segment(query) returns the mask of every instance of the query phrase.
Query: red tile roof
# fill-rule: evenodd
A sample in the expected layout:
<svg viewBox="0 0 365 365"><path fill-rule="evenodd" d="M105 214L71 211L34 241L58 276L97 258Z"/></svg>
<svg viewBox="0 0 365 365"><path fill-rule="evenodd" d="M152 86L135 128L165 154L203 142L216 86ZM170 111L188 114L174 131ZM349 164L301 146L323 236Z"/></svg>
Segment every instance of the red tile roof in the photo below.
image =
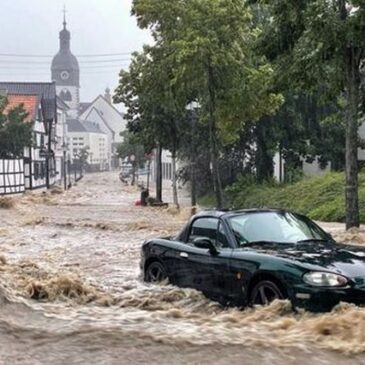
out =
<svg viewBox="0 0 365 365"><path fill-rule="evenodd" d="M6 107L4 111L4 115L10 112L11 110L20 105L23 104L23 107L28 114L27 118L25 120L26 122L30 122L36 119L38 106L39 104L38 99L38 95L10 95L10 93L7 97L8 101L8 105Z"/></svg>

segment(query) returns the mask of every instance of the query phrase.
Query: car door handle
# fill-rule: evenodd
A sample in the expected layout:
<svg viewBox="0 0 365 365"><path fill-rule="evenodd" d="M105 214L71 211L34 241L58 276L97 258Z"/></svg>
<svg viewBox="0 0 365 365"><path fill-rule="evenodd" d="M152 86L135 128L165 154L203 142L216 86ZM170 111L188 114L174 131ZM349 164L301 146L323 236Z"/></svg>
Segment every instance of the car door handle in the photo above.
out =
<svg viewBox="0 0 365 365"><path fill-rule="evenodd" d="M188 253L184 252L181 252L180 255L180 257L184 258L188 258L189 257Z"/></svg>

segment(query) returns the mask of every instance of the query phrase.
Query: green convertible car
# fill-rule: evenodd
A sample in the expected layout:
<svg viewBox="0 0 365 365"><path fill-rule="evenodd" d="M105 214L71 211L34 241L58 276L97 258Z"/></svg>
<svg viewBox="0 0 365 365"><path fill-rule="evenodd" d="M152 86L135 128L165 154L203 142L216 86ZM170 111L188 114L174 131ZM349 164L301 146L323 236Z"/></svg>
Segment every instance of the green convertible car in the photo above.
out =
<svg viewBox="0 0 365 365"><path fill-rule="evenodd" d="M266 305L276 299L289 299L295 308L300 307L316 311L328 311L341 301L351 302L360 305L365 304L365 250L359 247L336 243L333 238L307 217L282 210L255 209L238 211L204 211L193 217L180 234L175 237L148 240L143 244L141 266L145 281L156 282L168 279L170 283L177 286L194 288L201 291L209 297L229 305L243 306L248 305Z"/></svg>

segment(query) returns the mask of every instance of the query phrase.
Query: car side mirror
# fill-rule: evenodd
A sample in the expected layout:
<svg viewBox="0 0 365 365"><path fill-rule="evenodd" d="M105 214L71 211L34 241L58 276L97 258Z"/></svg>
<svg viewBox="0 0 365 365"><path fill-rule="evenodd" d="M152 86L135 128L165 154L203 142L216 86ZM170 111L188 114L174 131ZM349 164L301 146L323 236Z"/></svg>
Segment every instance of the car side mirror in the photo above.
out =
<svg viewBox="0 0 365 365"><path fill-rule="evenodd" d="M208 251L213 255L217 255L218 253L217 249L214 243L210 238L206 237L200 237L193 240L193 242L194 246L198 248L210 250Z"/></svg>

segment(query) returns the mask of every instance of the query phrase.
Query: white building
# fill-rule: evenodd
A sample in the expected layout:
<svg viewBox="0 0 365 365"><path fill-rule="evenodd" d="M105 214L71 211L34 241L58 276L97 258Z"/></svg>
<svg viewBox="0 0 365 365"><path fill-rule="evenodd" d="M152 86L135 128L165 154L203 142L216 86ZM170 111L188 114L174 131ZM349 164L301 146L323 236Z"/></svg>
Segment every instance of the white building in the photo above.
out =
<svg viewBox="0 0 365 365"><path fill-rule="evenodd" d="M101 130L107 135L108 142L107 143L108 165L112 168L119 168L119 161L116 155L118 145L123 142L123 137L121 137L120 133L126 130L126 125L127 123L122 113L120 113L112 103L110 92L110 89L106 89L105 96L99 95L92 103L81 103L80 108L80 119L89 121L98 125Z"/></svg>
<svg viewBox="0 0 365 365"><path fill-rule="evenodd" d="M91 172L98 171L104 171L108 168L107 153L107 135L101 130L97 124L86 121L80 121L76 119L67 120L67 131L68 143L71 155L74 160L78 158L82 150L86 150L88 154L88 165L87 170Z"/></svg>

